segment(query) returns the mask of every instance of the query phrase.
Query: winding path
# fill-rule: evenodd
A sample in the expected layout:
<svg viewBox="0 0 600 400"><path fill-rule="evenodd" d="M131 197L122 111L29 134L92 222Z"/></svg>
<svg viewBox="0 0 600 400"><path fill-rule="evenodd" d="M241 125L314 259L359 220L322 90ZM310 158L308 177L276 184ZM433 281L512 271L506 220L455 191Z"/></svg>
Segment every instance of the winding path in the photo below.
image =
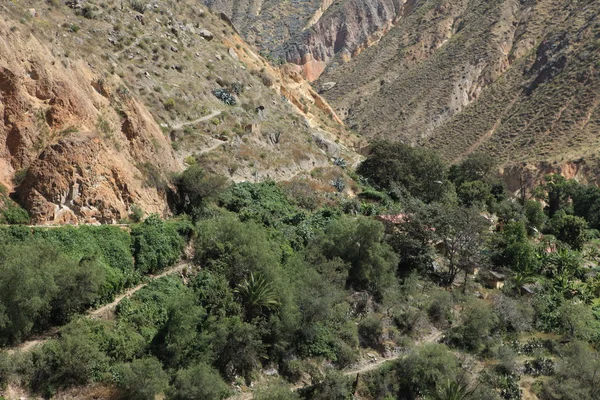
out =
<svg viewBox="0 0 600 400"><path fill-rule="evenodd" d="M98 308L87 312L86 317L96 319L108 319L112 318L115 308L120 301L131 296L138 291L146 286L153 281L162 277L175 273L180 272L192 266L189 262L181 262L171 267L156 275L148 275L149 280L134 287L130 288L123 293L117 296L113 301ZM28 351L34 347L47 341L56 336L59 331L60 327L52 327L47 331L15 346L10 348L5 348L8 354L11 354L17 351Z"/></svg>
<svg viewBox="0 0 600 400"><path fill-rule="evenodd" d="M409 352L401 352L391 357L378 359L374 361L361 364L354 367L348 370L342 371L345 376L353 376L357 374L361 374L375 370L379 368L384 364L388 362L403 358L409 354ZM417 346L425 344L438 343L444 333L436 329L435 327L430 334L415 342ZM225 400L251 400L254 398L252 392L245 392L243 393L239 393L228 398ZM308 384L298 384L290 386L290 390L293 391L312 386Z"/></svg>

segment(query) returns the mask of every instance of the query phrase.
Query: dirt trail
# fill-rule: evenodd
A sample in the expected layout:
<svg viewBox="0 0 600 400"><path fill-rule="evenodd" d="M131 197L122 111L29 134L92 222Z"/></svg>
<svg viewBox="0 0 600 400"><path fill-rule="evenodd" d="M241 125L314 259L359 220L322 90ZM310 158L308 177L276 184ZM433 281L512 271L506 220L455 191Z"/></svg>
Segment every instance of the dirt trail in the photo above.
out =
<svg viewBox="0 0 600 400"><path fill-rule="evenodd" d="M150 36L149 34L145 34L138 37L130 44L122 49L117 51L112 54L117 57L125 52L130 50L134 47L138 45L142 40ZM115 60L118 61L118 60L119 59Z"/></svg>
<svg viewBox="0 0 600 400"><path fill-rule="evenodd" d="M171 126L171 129L176 130L178 130L186 126L192 125L212 119L214 117L219 116L222 112L219 110L213 110L210 114L199 118L192 121L189 121L176 124Z"/></svg>
<svg viewBox="0 0 600 400"><path fill-rule="evenodd" d="M189 262L185 261L167 269L156 275L148 275L149 281L140 284L127 290L127 291L117 296L114 301L96 309L89 311L86 315L87 318L102 319L109 319L113 317L115 308L124 298L129 297L155 280L174 273L182 271L192 266ZM17 351L28 351L34 347L45 342L50 339L56 336L60 328L58 327L53 327L45 332L13 347L4 349L9 355Z"/></svg>
<svg viewBox="0 0 600 400"><path fill-rule="evenodd" d="M386 362L396 360L402 358L408 354L403 352L388 358L382 358L374 361L354 368L350 370L344 371L344 375L351 375L362 374L377 369ZM434 328L434 330L428 335L417 341L416 344L417 346L422 344L437 343L444 333Z"/></svg>
<svg viewBox="0 0 600 400"><path fill-rule="evenodd" d="M150 280L149 281L138 285L117 296L114 301L87 313L88 317L99 319L107 319L111 318L115 308L124 298L129 297L146 286L152 281L160 278L186 269L192 265L187 262L183 262L165 270L159 274L149 276Z"/></svg>
<svg viewBox="0 0 600 400"><path fill-rule="evenodd" d="M393 361L404 357L410 353L402 352L388 358L382 358L375 361L359 365L349 370L343 371L344 375L353 376L375 370L382 366L385 362ZM435 327L430 334L417 341L416 346L431 343L437 343L444 333L438 330ZM226 400L253 400L253 392L246 392L244 393L240 393L230 397ZM295 391L311 385L303 384L297 384L290 387L290 391Z"/></svg>

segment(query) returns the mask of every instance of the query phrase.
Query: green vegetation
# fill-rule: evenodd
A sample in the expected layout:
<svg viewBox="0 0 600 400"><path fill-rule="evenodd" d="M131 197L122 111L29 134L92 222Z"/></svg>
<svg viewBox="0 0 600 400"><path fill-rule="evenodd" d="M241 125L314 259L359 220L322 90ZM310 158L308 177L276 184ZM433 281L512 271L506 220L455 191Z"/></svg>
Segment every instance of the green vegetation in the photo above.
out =
<svg viewBox="0 0 600 400"><path fill-rule="evenodd" d="M194 165L176 179L178 191L194 221L184 216L165 222L153 214L127 231L114 227L44 228L9 227L1 228L0 331L3 346L13 344L57 324L61 334L27 352L0 356L0 380L27 382L29 390L50 396L68 388L97 382L115 387L125 398L151 399L160 394L170 399L226 399L238 387L259 381L266 384L255 392L258 399L351 399L354 392L365 398L488 399L520 399L524 390L532 391L545 400L594 399L600 325L596 307L598 295L596 231L588 228L598 216L583 204L593 191L587 186L551 177L535 194L550 205L549 196L560 199L552 215L532 198L522 204L508 199L501 184L483 158L473 157L450 169L439 163L436 178L443 182L445 195L435 196L440 186L422 186L416 179L424 164L396 162L386 151L375 151L359 170L372 172L381 157L392 166L378 190L368 185L376 175L358 178L370 205L341 200L326 207L306 209L274 182L227 184ZM118 303L113 320L94 320L81 316L89 307L109 300L118 291L177 262L188 243L194 246L194 263L201 268L183 278L172 274L155 280ZM391 353L392 361L351 377L344 373L373 353ZM470 182L483 188L476 202L456 195L455 189ZM408 160L424 153L422 149L401 148ZM260 370L276 370L278 377L259 377ZM524 386L524 375L531 376L536 385ZM288 389L292 382L302 387L294 393Z"/></svg>

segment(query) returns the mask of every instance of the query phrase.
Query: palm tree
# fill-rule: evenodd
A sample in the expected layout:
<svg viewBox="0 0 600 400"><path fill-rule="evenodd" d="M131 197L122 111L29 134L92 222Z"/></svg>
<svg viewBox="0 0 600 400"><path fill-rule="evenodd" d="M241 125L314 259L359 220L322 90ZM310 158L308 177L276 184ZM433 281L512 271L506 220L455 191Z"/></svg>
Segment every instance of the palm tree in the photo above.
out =
<svg viewBox="0 0 600 400"><path fill-rule="evenodd" d="M469 400L473 398L474 389L469 389L469 385L461 380L457 381L452 381L448 380L445 384L438 385L436 391L428 398L431 400Z"/></svg>
<svg viewBox="0 0 600 400"><path fill-rule="evenodd" d="M517 290L519 295L522 295L522 287L527 284L535 282L535 278L526 272L516 272L512 277L513 284L514 284Z"/></svg>
<svg viewBox="0 0 600 400"><path fill-rule="evenodd" d="M261 274L254 275L251 271L249 278L245 279L242 283L238 285L236 292L240 297L244 305L246 313L246 317L251 320L260 314L264 309L271 310L279 307L280 303L278 297L273 288L272 283L267 281L265 277Z"/></svg>

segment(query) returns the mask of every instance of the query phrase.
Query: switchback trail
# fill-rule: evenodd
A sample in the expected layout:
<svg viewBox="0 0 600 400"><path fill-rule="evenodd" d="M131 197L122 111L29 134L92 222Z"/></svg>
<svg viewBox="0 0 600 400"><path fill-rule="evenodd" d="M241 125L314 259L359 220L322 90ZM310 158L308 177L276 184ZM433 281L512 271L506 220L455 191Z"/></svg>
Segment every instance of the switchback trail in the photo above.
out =
<svg viewBox="0 0 600 400"><path fill-rule="evenodd" d="M108 319L112 318L114 310L118 303L124 299L131 296L138 291L146 286L153 281L162 277L185 270L193 265L186 261L183 261L167 269L156 275L152 275L148 276L149 280L134 287L130 288L123 293L117 296L112 302L93 310L88 311L85 315L86 317L96 319ZM13 347L4 349L10 354L14 353L16 351L27 351L40 344L42 344L48 340L56 336L60 328L61 327L52 327L47 331Z"/></svg>

